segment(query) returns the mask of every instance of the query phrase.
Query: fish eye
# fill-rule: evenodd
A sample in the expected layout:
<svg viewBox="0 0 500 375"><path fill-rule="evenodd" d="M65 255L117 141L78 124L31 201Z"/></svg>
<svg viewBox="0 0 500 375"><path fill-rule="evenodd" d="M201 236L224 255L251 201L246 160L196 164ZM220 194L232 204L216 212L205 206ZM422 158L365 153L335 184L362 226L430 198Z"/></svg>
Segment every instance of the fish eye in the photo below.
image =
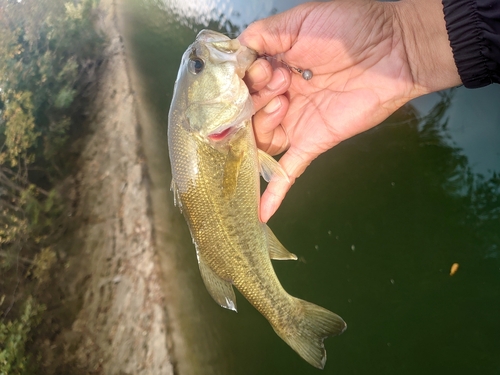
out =
<svg viewBox="0 0 500 375"><path fill-rule="evenodd" d="M191 58L188 64L189 71L193 74L197 74L201 72L204 68L205 64L204 62L201 58L195 57L193 58Z"/></svg>

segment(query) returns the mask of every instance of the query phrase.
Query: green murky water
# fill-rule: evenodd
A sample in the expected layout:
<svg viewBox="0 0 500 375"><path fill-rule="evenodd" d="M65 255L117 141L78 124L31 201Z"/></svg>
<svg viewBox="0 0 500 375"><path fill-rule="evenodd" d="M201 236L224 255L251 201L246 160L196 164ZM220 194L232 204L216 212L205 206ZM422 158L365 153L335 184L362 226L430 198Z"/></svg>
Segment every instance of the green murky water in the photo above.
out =
<svg viewBox="0 0 500 375"><path fill-rule="evenodd" d="M489 374L500 374L500 105L500 85L478 90L456 89L418 99L406 106L380 126L341 144L316 160L292 188L280 209L270 222L270 226L286 246L301 258L298 262L274 262L275 268L284 287L290 293L335 311L347 321L349 327L343 335L327 340L328 361L324 374ZM249 0L245 2L192 1L186 9L174 1L126 0L127 39L140 72L144 95L157 126L145 131L144 139L153 185L153 204L160 236L170 219L158 217L165 207L172 206L166 139L167 115L181 54L200 29L206 27L234 32L243 24L291 6L296 3ZM181 215L174 211L181 251L178 271L187 275L185 287L193 290L178 292L189 297L180 331L184 330L193 349L190 361L199 362L199 367L180 371L181 375L190 373L227 375L314 374L319 372L302 360L277 337L267 322L239 295L239 314L217 307L205 291L198 274L195 253ZM461 264L458 272L450 278L450 267L455 262Z"/></svg>

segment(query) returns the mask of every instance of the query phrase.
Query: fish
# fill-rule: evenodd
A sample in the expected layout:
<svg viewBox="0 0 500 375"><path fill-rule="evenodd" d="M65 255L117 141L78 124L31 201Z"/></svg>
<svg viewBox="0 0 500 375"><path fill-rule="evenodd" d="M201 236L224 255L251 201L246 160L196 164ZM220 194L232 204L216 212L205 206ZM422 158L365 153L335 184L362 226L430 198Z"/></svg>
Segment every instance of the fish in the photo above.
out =
<svg viewBox="0 0 500 375"><path fill-rule="evenodd" d="M326 309L288 294L283 288L274 271L271 260L296 260L297 256L289 252L279 241L268 226L259 220L260 174L266 180L288 177L277 161L271 156L257 148L252 126L252 117L255 111L251 97L242 77L257 57L257 52L222 34L211 30L202 30L183 54L176 81L168 119L168 144L172 173L172 186L175 205L179 207L187 222L196 252L200 273L208 292L219 305L230 310L237 311L234 287L267 319L278 336L282 339L305 360L317 368L323 368L327 359L323 341L326 337L341 334L346 328L346 324L340 316Z"/></svg>

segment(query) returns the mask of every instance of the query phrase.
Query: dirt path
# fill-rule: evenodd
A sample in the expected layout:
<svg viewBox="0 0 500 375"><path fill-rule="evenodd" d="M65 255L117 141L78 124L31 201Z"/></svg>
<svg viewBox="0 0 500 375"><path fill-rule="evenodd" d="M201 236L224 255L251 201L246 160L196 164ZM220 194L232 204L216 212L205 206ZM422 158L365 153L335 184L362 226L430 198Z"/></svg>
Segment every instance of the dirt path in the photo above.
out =
<svg viewBox="0 0 500 375"><path fill-rule="evenodd" d="M137 112L137 103L127 71L127 61L122 40L117 28L116 0L100 0L101 26L109 40L106 58L99 71L97 94L92 105L88 134L82 141L82 151L77 164L77 173L73 178L74 210L68 219L73 230L69 235L71 240L66 249L67 284L62 288L69 301L61 301L68 311L74 311L65 326L48 346L44 360L47 373L63 373L70 370L79 374L174 374L167 336L167 318L154 245L154 230L151 217L147 170L141 147L140 130Z"/></svg>

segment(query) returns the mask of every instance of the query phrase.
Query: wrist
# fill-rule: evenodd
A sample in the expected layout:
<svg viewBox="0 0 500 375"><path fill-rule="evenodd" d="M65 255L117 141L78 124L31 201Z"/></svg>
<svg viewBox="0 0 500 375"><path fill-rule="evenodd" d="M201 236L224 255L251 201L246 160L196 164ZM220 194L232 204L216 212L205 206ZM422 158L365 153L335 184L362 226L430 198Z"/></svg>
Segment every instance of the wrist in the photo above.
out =
<svg viewBox="0 0 500 375"><path fill-rule="evenodd" d="M403 0L397 3L393 3L395 18L395 26L400 30L414 84L415 97L462 84L454 59L447 32L441 0Z"/></svg>

